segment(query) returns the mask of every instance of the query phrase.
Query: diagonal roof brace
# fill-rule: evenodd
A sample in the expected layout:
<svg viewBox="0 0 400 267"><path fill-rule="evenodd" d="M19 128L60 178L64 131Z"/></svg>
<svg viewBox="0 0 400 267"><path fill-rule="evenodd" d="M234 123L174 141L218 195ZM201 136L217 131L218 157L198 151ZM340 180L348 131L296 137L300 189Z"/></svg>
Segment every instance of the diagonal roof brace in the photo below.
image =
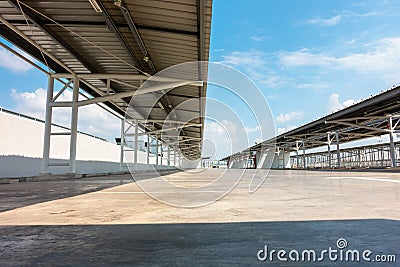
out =
<svg viewBox="0 0 400 267"><path fill-rule="evenodd" d="M131 58L134 62L137 67L143 71L144 71L142 63L138 61L134 54L132 50L125 41L123 37L117 27L115 23L112 19L110 15L104 5L101 1L92 0L89 2L95 2L99 8L100 12L106 21L107 24L109 28L116 36Z"/></svg>
<svg viewBox="0 0 400 267"><path fill-rule="evenodd" d="M151 69L153 74L157 72L149 54L140 35L136 26L131 16L129 11L126 7L125 3L121 0L114 0L114 5L120 8L121 11L133 35L136 42L140 49L143 56L143 61L146 62Z"/></svg>

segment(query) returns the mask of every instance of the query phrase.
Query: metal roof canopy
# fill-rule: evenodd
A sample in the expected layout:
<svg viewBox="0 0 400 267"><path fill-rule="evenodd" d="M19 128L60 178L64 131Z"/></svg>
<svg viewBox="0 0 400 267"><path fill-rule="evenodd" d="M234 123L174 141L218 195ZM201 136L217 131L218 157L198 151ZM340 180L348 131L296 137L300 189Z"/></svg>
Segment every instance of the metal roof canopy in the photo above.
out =
<svg viewBox="0 0 400 267"><path fill-rule="evenodd" d="M332 137L337 134L341 143L349 142L376 136L387 134L392 134L400 130L400 85L365 100L314 121L265 141L255 145L241 152L236 153L223 159L224 160L254 151L260 151L264 148L271 146L282 148L286 151L298 151L299 147L300 142L303 149L308 149L315 148L330 144L336 144Z"/></svg>
<svg viewBox="0 0 400 267"><path fill-rule="evenodd" d="M93 97L102 97L105 104L123 117L131 99L129 92L138 88L143 80L161 70L180 63L195 61L207 61L209 52L212 0L71 0L44 1L40 0L0 0L0 35L51 69L51 73L62 74L80 75L80 88ZM153 107L152 119L162 121L174 107L189 99L205 97L206 93L206 83L202 86L182 86L171 91L159 100L165 108ZM202 117L205 103L201 103L189 112L197 112L199 118L192 122L191 131L181 131L188 141L184 141L188 145L194 145L189 157L200 157L200 146L202 139L204 122ZM149 125L140 120L139 125L149 132L163 127L162 123ZM122 94L120 99L106 97L110 94ZM129 75L130 79L124 79L124 75ZM131 79L136 75L137 79Z"/></svg>

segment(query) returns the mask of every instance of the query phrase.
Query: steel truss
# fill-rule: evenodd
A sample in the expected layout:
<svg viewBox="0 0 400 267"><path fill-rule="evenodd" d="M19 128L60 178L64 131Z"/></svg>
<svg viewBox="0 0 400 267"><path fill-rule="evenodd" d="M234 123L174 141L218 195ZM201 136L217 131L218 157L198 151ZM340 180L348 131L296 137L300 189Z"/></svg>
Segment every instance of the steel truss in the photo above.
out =
<svg viewBox="0 0 400 267"><path fill-rule="evenodd" d="M127 84L122 80L138 80L141 82L148 77L141 75L111 74L84 74L76 75L59 73L57 74L48 74L48 86L46 104L45 131L44 136L43 156L42 173L49 173L49 167L54 166L67 166L70 173L76 173L76 152L78 112L80 107L88 105L118 100L138 93L133 86L128 86L129 90L123 92L115 93L111 86L111 82ZM169 128L143 132L139 132L140 129L147 128L140 125L139 120L133 119L124 120L121 117L122 122L121 127L121 150L120 161L121 169L125 166L124 161L124 152L134 151L133 162L137 168L139 147L138 144L138 137L144 135L148 135L148 147L146 152L147 158L147 163L149 163L150 152L152 143L156 142L156 165L159 165L159 157L161 156L160 163L162 166L162 156L165 148L167 155L167 166L177 166L176 159L182 156L176 147L180 144L194 138L184 139L174 143L173 146L161 140L160 134L173 128ZM69 162L64 164L54 163L50 162L50 155L51 137L60 134L51 132L53 109L60 107L66 107L71 108L71 122L70 131L62 135L70 135L70 141ZM103 92L95 88L100 96L84 100L79 100L79 93L80 84L84 83L87 84L86 79L101 79L106 80L107 88L107 92ZM57 101L60 95L68 88L72 88L73 93L71 101ZM54 97L54 85L55 79L60 80L67 79L67 82L63 82L64 86ZM192 126L198 126L198 124L184 124L180 122L170 122L176 125L173 129L178 128L180 129ZM164 89L165 86L156 86L147 88L145 93L149 93ZM197 83L192 81L177 81L176 85ZM140 120L142 124L152 122ZM135 130L133 134L129 132L131 129ZM128 140L129 137L133 137L133 141ZM173 155L173 160L170 159Z"/></svg>
<svg viewBox="0 0 400 267"><path fill-rule="evenodd" d="M302 161L306 160L308 168L335 168L339 167L344 168L379 168L392 167L391 143L384 143L382 144L377 144L366 146L356 147L343 149L338 153L330 155L328 151L306 154L306 158L298 158L294 155L291 159L291 164L292 168L297 168L297 161ZM395 156L394 154L396 167L400 158L400 143L394 143Z"/></svg>

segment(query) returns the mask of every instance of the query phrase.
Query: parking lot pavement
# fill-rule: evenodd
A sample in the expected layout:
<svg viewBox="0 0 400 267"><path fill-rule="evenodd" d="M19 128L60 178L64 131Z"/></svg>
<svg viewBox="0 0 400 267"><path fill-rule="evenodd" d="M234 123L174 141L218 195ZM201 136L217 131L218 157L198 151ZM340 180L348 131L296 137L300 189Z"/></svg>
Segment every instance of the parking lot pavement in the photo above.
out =
<svg viewBox="0 0 400 267"><path fill-rule="evenodd" d="M123 184L132 182L132 179L130 175L116 175L114 176L111 175L107 176L102 176L69 180L35 182L0 184L0 212L34 204L53 200L71 197L112 187Z"/></svg>

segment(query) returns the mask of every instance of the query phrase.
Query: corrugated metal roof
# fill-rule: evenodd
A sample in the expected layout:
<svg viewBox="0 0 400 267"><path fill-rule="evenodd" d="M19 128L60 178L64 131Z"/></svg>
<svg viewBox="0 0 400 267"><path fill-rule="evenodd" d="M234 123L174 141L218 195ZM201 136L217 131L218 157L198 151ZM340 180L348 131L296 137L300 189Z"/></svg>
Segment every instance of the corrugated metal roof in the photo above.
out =
<svg viewBox="0 0 400 267"><path fill-rule="evenodd" d="M284 151L296 151L296 142L304 142L304 149L310 149L327 145L327 134L330 133L332 138L337 131L340 136L340 143L344 143L358 140L370 137L379 136L389 133L388 122L389 117L393 116L393 131L400 131L400 85L389 90L382 92L363 101L323 117L287 132L253 146L243 151L245 154L251 151L256 151L271 146L275 146L286 149ZM228 156L222 160L227 160L232 156ZM351 123L353 125L345 124L341 123ZM240 152L233 155L239 155Z"/></svg>
<svg viewBox="0 0 400 267"><path fill-rule="evenodd" d="M0 23L0 34L5 38L49 67L56 73L74 72L79 74L90 73L113 74L135 74L146 73L152 75L159 71L183 62L208 60L210 35L212 0L122 0L123 9L115 5L113 0L95 0L103 12L96 12L89 0L50 1L32 0L0 0L0 12L2 23ZM206 86L200 87L186 86L174 89L161 99L175 106L189 99L205 96ZM103 79L86 79L87 84L81 88L94 97L107 92L107 87ZM108 102L107 105L123 116L131 98L126 98L121 101ZM168 111L154 107L151 115L153 120L167 118ZM189 137L202 137L202 126L188 128L184 133ZM130 90L120 83L112 83L112 89L116 92ZM195 112L200 116L204 107L195 106L186 113ZM128 14L137 30L140 40L135 35L127 18ZM126 80L123 82L139 87L139 81ZM201 140L193 140L187 143L191 145L199 144ZM195 148L191 151L198 157L200 148ZM195 123L203 124L203 119L199 118ZM186 111L180 111L182 117ZM90 87L96 87L97 91Z"/></svg>

